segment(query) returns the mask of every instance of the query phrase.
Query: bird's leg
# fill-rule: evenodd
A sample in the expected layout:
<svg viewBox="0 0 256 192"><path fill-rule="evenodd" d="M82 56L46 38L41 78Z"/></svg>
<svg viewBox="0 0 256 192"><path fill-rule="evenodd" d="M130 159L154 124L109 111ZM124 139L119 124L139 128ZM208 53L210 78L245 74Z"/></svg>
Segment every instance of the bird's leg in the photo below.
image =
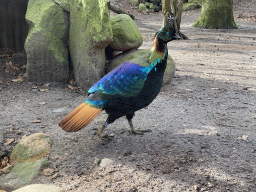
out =
<svg viewBox="0 0 256 192"><path fill-rule="evenodd" d="M133 134L137 134L141 135L145 132L151 132L151 130L141 130L139 131L134 129L133 122L132 124L132 119L134 115L135 114L130 114L126 115L126 117L130 126L131 130L129 131Z"/></svg>
<svg viewBox="0 0 256 192"><path fill-rule="evenodd" d="M96 133L99 137L100 139L104 141L107 141L110 140L105 138L101 135L103 131L108 125L108 122L106 121L101 128L98 129Z"/></svg>
<svg viewBox="0 0 256 192"><path fill-rule="evenodd" d="M131 133L133 134L137 134L141 135L144 133L140 131L136 131L134 128L133 124L131 120L128 120L128 124L129 123L131 129L130 130Z"/></svg>

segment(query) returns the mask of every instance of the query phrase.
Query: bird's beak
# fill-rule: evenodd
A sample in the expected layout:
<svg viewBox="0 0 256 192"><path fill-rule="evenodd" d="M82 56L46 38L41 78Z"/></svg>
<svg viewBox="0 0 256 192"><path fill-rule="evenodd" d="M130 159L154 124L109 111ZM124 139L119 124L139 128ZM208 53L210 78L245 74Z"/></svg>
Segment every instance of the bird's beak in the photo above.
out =
<svg viewBox="0 0 256 192"><path fill-rule="evenodd" d="M174 39L181 39L181 38L177 33L174 37Z"/></svg>

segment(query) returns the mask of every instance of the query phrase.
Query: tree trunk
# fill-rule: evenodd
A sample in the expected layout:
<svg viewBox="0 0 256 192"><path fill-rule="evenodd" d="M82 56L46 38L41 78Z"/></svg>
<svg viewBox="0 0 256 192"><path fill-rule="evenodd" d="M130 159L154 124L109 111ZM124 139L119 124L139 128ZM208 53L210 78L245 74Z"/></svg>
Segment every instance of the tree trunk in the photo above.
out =
<svg viewBox="0 0 256 192"><path fill-rule="evenodd" d="M200 17L199 18L193 25L193 27L203 28L214 29L234 29L238 28L234 20L233 11L233 0L204 0Z"/></svg>
<svg viewBox="0 0 256 192"><path fill-rule="evenodd" d="M164 25L164 26L168 25L167 21L167 17L170 15L174 17L175 18L174 23L174 27L176 31L176 35L177 34L183 39L188 39L188 37L182 33L180 32L181 14L182 14L183 0L162 0L162 11L164 15L163 21Z"/></svg>

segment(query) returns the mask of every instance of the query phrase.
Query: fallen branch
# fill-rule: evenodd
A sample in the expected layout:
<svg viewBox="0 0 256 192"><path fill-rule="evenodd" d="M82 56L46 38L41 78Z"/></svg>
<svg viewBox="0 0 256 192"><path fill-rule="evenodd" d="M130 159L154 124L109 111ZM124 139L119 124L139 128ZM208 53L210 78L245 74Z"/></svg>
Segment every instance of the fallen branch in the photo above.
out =
<svg viewBox="0 0 256 192"><path fill-rule="evenodd" d="M110 10L118 14L125 14L129 15L134 21L135 18L131 13L127 12L120 8L116 6L110 4L110 2L107 2L108 8Z"/></svg>

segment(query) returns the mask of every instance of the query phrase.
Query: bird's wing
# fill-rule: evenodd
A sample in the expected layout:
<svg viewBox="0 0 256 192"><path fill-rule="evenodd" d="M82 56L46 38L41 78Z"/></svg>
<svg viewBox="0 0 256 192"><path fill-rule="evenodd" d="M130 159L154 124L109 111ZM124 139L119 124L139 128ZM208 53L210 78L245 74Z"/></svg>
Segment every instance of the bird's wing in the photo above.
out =
<svg viewBox="0 0 256 192"><path fill-rule="evenodd" d="M110 72L106 75L90 88L88 92L91 94L88 99L91 100L107 100L112 99L118 97L132 97L137 95L142 89L146 80L148 74L152 68L150 67L144 67L137 64L132 63L128 62L125 62Z"/></svg>

